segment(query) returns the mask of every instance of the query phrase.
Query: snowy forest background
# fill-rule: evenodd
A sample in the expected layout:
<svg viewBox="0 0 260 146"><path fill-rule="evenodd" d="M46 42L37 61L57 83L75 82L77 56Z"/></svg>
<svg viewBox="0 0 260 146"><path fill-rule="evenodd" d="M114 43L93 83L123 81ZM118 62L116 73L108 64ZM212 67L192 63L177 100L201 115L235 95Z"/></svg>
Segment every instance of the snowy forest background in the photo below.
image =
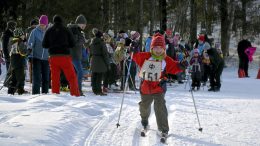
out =
<svg viewBox="0 0 260 146"><path fill-rule="evenodd" d="M18 21L18 25L24 28L28 27L29 23L32 18L38 17L42 14L48 15L50 20L55 14L59 14L64 17L66 23L73 22L78 14L83 13L87 18L89 28L85 30L88 34L92 28L96 27L104 31L111 29L117 32L120 30L136 30L145 34L148 34L157 29L165 30L168 28L172 29L176 32L180 32L182 36L186 41L193 42L196 38L198 31L205 31L208 35L212 34L214 26L221 25L221 30L218 36L214 36L220 44L225 58L229 55L229 48L230 40L234 35L237 42L245 34L250 34L252 41L259 40L255 43L260 44L259 36L260 32L260 0L189 0L185 1L181 0L72 0L0 0L0 12L1 16L0 23L0 31L3 31L8 20L13 19Z"/></svg>

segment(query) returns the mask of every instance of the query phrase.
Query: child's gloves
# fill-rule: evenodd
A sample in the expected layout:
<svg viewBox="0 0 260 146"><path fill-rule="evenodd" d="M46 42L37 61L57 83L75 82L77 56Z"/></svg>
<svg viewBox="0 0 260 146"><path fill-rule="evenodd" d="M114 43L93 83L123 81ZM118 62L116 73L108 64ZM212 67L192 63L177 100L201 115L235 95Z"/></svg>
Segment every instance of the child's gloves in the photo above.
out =
<svg viewBox="0 0 260 146"><path fill-rule="evenodd" d="M167 82L167 78L165 77L163 78L161 78L159 82L159 86L162 87L164 83L165 84Z"/></svg>

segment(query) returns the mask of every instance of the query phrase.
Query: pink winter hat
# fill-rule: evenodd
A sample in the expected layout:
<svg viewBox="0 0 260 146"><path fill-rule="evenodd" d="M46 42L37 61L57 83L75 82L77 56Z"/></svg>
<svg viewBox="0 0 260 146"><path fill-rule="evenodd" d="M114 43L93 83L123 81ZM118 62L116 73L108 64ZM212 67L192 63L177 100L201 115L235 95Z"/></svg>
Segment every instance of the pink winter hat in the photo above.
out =
<svg viewBox="0 0 260 146"><path fill-rule="evenodd" d="M46 15L42 15L39 20L39 24L42 24L47 26L48 24L48 17Z"/></svg>

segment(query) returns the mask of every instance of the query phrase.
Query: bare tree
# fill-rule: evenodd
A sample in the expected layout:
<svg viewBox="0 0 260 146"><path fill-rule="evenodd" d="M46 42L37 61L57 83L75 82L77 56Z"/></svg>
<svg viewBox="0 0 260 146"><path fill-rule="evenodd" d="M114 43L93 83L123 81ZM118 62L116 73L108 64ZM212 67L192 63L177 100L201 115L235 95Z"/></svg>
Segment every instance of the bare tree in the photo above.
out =
<svg viewBox="0 0 260 146"><path fill-rule="evenodd" d="M242 36L246 34L247 33L247 29L246 14L247 12L246 11L248 0L241 0L242 4Z"/></svg>
<svg viewBox="0 0 260 146"><path fill-rule="evenodd" d="M153 32L155 19L155 0L151 0L151 2L149 2L150 6L149 12L150 16L150 31L149 29L150 36Z"/></svg>
<svg viewBox="0 0 260 146"><path fill-rule="evenodd" d="M109 27L109 13L110 15L109 10L109 0L101 0L101 4L102 16L102 29L103 31L107 31Z"/></svg>
<svg viewBox="0 0 260 146"><path fill-rule="evenodd" d="M137 27L138 25L137 30L140 34L141 35L140 38L140 45L141 47L139 48L142 48L142 43L143 29L143 0L140 0L139 3L139 16L138 17L139 19L137 25L138 23Z"/></svg>
<svg viewBox="0 0 260 146"><path fill-rule="evenodd" d="M161 30L162 30L166 31L167 27L167 9L166 11L167 5L166 0L159 0L160 10L161 14L160 17L161 15L160 20L160 24Z"/></svg>
<svg viewBox="0 0 260 146"><path fill-rule="evenodd" d="M221 19L221 47L223 54L224 58L225 57L229 55L229 44L231 32L231 28L233 20L234 12L234 0L230 0L228 4L227 0L222 0L220 1Z"/></svg>
<svg viewBox="0 0 260 146"><path fill-rule="evenodd" d="M196 10L197 4L195 0L191 0L190 3L190 9L191 13L190 11L191 16L190 21L190 42L193 43L195 42L197 38L196 39L197 31L197 12Z"/></svg>

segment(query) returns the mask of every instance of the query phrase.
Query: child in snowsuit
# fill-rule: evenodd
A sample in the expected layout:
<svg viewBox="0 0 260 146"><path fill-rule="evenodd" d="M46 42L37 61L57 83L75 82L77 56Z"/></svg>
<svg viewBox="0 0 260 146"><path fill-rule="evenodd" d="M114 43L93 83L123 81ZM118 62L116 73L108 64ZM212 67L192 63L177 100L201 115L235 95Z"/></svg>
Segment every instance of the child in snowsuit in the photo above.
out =
<svg viewBox="0 0 260 146"><path fill-rule="evenodd" d="M198 49L194 49L192 59L191 57L190 64L192 68L191 69L191 74L192 82L191 87L192 85L192 90L196 90L195 89L196 86L198 91L200 89L201 75L201 67L202 61L200 56L199 55L199 51Z"/></svg>
<svg viewBox="0 0 260 146"><path fill-rule="evenodd" d="M10 41L11 48L10 55L10 64L9 71L7 71L11 73L10 79L6 81L8 81L8 94L13 94L17 91L19 95L26 93L28 92L24 90L25 78L25 57L27 54L27 48L26 44L25 35L21 28L16 28L14 31L14 36Z"/></svg>
<svg viewBox="0 0 260 146"><path fill-rule="evenodd" d="M154 107L157 123L158 129L162 134L167 136L169 130L168 121L167 115L168 115L164 97L165 97L166 87L166 83L165 74L175 74L181 72L181 70L179 67L179 63L166 55L165 49L166 47L165 43L165 39L160 33L156 33L152 38L151 47L151 52L144 52L134 53L133 59L140 68L140 72L139 76L141 79L140 91L141 95L141 100L139 103L139 107L141 119L142 126L146 129L148 125L148 119L150 115L152 102L154 101ZM134 52L138 52L135 49Z"/></svg>

